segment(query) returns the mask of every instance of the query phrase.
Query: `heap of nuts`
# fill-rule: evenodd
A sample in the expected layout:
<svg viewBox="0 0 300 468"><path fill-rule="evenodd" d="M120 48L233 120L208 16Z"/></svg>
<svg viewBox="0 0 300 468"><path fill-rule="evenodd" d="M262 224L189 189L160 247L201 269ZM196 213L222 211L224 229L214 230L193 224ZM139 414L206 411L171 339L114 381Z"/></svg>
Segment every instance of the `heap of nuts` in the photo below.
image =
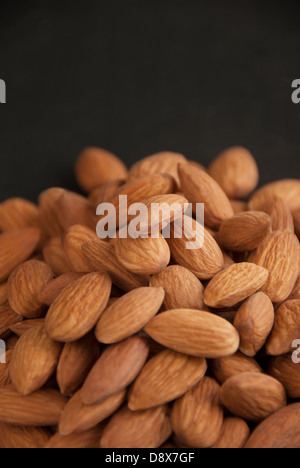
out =
<svg viewBox="0 0 300 468"><path fill-rule="evenodd" d="M20 198L10 199L0 204L0 345L0 448L186 448L300 448L300 366L297 352L300 336L300 253L298 237L300 233L300 180L291 179L274 182L253 193L258 184L258 168L251 154L245 148L235 147L220 154L207 169L179 154L168 152L156 154L139 161L128 171L120 159L105 150L88 147L79 157L75 169L78 183L88 195L84 196L59 188L50 188L41 194L37 205ZM179 205L204 203L205 217L204 243L200 249L186 249L186 237L150 237L101 239L96 234L98 204L110 202L119 214L119 195L127 195L128 204L143 203L150 206L153 201Z"/></svg>

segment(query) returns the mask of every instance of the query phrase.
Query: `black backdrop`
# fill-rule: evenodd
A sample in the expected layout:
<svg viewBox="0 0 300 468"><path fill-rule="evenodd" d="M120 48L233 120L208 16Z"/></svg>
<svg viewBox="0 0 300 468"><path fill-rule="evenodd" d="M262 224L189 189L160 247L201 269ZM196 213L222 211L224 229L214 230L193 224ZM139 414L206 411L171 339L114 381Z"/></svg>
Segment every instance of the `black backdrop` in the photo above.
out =
<svg viewBox="0 0 300 468"><path fill-rule="evenodd" d="M139 158L164 149L178 151L205 164L224 147L239 144L247 146L257 158L261 169L261 183L275 178L300 175L300 106L291 102L291 82L300 76L300 1L292 0L143 0L28 1L0 0L0 77L7 83L7 104L0 104L0 200L15 195L36 199L39 192L53 184L74 188L73 163L80 149L87 145L97 145L112 150L130 164Z"/></svg>

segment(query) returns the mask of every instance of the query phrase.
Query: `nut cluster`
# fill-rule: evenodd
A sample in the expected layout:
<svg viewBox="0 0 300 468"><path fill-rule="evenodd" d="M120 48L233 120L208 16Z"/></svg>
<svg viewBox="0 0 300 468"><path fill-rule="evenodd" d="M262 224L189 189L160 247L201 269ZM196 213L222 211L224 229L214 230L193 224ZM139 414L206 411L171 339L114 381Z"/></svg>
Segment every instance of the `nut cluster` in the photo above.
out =
<svg viewBox="0 0 300 468"><path fill-rule="evenodd" d="M295 341L300 339L300 180L290 179L271 183L255 192L259 179L258 168L251 154L245 148L235 147L220 154L207 169L180 154L168 152L156 154L141 160L128 171L120 159L107 151L90 147L80 154L75 169L77 180L87 197L59 188L50 188L41 194L37 205L20 198L9 199L0 205L0 337L6 345L6 354L1 356L0 373L0 448L7 448L262 448L300 448L299 420L300 416L300 366L293 358ZM186 250L186 238L164 237L98 239L96 208L100 203L111 202L119 214L119 195L127 195L128 204L160 201L172 205L175 199L184 210L184 202L205 204L204 243L202 249Z"/></svg>

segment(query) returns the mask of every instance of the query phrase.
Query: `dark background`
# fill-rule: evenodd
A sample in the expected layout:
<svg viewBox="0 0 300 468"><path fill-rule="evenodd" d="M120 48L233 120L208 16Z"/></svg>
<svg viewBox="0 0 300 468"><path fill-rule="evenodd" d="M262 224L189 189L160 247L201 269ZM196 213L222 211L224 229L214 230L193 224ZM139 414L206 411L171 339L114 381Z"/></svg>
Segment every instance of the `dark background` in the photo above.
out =
<svg viewBox="0 0 300 468"><path fill-rule="evenodd" d="M7 104L0 106L0 200L12 196L22 196L33 199L46 187L61 185L74 189L73 165L78 152L86 145L97 145L109 149L122 157L128 165L146 155L166 149L177 151L206 164L222 149L235 144L245 145L253 152L260 166L262 183L281 177L300 177L300 106L291 102L291 82L300 76L300 2L295 0L276 1L252 0L144 0L26 1L0 0L0 77L7 83Z"/></svg>

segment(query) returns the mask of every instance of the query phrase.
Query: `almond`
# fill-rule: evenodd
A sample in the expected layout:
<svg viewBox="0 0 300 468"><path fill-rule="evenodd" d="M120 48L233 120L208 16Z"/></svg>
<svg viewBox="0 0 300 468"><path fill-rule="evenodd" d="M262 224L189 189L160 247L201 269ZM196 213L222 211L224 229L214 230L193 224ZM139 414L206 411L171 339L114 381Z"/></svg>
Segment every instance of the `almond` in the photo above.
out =
<svg viewBox="0 0 300 468"><path fill-rule="evenodd" d="M292 216L293 216L293 220L294 230L299 239L300 235L300 208L298 209L293 211Z"/></svg>
<svg viewBox="0 0 300 468"><path fill-rule="evenodd" d="M103 431L103 427L100 425L87 431L83 432L79 434L74 433L67 436L63 436L57 433L48 441L44 448L49 449L95 449L99 447L99 442L101 438Z"/></svg>
<svg viewBox="0 0 300 468"><path fill-rule="evenodd" d="M57 380L61 393L66 396L71 395L80 388L91 369L99 357L100 352L100 348L99 344L95 338L93 333L89 333L89 334L80 339L80 340L65 344L60 357L57 368Z"/></svg>
<svg viewBox="0 0 300 468"><path fill-rule="evenodd" d="M9 371L10 363L12 352L13 351L7 351L6 354L5 359L6 363L2 363L1 357L4 357L0 355L0 388L3 388L10 384L11 382ZM0 447L1 445L1 436L0 438Z"/></svg>
<svg viewBox="0 0 300 468"><path fill-rule="evenodd" d="M285 389L289 398L293 399L300 398L300 381L299 364L293 363L291 353L273 358L270 362L268 369L269 374L280 382L281 382Z"/></svg>
<svg viewBox="0 0 300 468"><path fill-rule="evenodd" d="M262 369L255 359L244 356L242 353L238 352L231 356L226 357L218 359L211 360L209 363L210 367L218 381L222 384L229 379L234 376L238 375L242 373L261 373L264 371Z"/></svg>
<svg viewBox="0 0 300 468"><path fill-rule="evenodd" d="M229 200L224 192L217 182L204 171L189 164L179 164L179 174L181 185L181 190L190 203L204 203L205 215L205 223L212 228L218 228L223 221L232 217L234 214L232 207Z"/></svg>
<svg viewBox="0 0 300 468"><path fill-rule="evenodd" d="M58 391L50 389L45 389L37 391L30 395L26 396L20 394L15 390L13 386L10 385L0 390L0 422L17 425L34 426L52 426L58 424L60 417L66 403L66 400Z"/></svg>
<svg viewBox="0 0 300 468"><path fill-rule="evenodd" d="M265 343L273 327L274 321L274 308L272 303L268 297L263 292L258 292L246 300L237 313L234 320L234 327L238 330L240 337L240 351L246 355L251 357L255 356Z"/></svg>
<svg viewBox="0 0 300 468"><path fill-rule="evenodd" d="M273 231L282 230L288 230L294 233L294 226L293 217L288 205L285 201L279 198L275 198L268 201L263 207L263 211L269 215L271 219Z"/></svg>
<svg viewBox="0 0 300 468"><path fill-rule="evenodd" d="M121 160L114 154L104 149L93 147L88 147L81 152L76 163L75 172L77 180L82 189L89 192L103 184L113 181L116 179L127 179L127 169Z"/></svg>
<svg viewBox="0 0 300 468"><path fill-rule="evenodd" d="M24 199L20 198L11 198L0 204L0 230L4 231L12 231L27 228L34 228L41 229L41 225L39 211L38 207L33 203Z"/></svg>
<svg viewBox="0 0 300 468"><path fill-rule="evenodd" d="M274 448L278 449L283 448L300 448L300 431L299 427L300 409L300 403L296 404L290 405L288 407L281 409L261 423L254 431L246 444L245 449L260 448L269 449Z"/></svg>
<svg viewBox="0 0 300 468"><path fill-rule="evenodd" d="M60 275L64 273L70 272L70 267L67 261L66 255L63 247L63 243L61 237L53 237L46 245L43 250L43 254L45 261L50 267L56 275Z"/></svg>
<svg viewBox="0 0 300 468"><path fill-rule="evenodd" d="M125 184L125 180L118 179L104 184L98 187L91 192L88 198L90 203L96 208L102 203L105 203L110 201L118 192L121 186Z"/></svg>
<svg viewBox="0 0 300 468"><path fill-rule="evenodd" d="M17 267L9 277L7 289L8 291L8 300L10 305L14 311L23 316L29 318L38 318L41 314L43 304L39 301L39 294L53 278L54 275L51 269L46 263L34 260L30 260Z"/></svg>
<svg viewBox="0 0 300 468"><path fill-rule="evenodd" d="M291 293L294 287L296 281L299 275L300 255L299 242L296 236L292 233L288 231L277 231L268 235L258 248L250 256L249 261L254 263L261 267L266 268L269 272L269 278L263 286L262 291L269 296L272 302L283 302Z"/></svg>
<svg viewBox="0 0 300 468"><path fill-rule="evenodd" d="M151 320L145 328L146 333L156 341L172 350L193 356L208 358L218 358L234 354L237 350L239 346L239 335L233 326L225 320L213 314L197 310L179 309L161 313Z"/></svg>
<svg viewBox="0 0 300 468"><path fill-rule="evenodd" d="M253 294L265 285L269 275L268 270L260 266L250 263L240 263L231 266L219 273L211 280L206 289L204 295L204 301L208 306L218 308L234 306L240 302Z"/></svg>
<svg viewBox="0 0 300 468"><path fill-rule="evenodd" d="M7 282L4 282L0 284L0 306L6 304L7 300L8 300L7 287Z"/></svg>
<svg viewBox="0 0 300 468"><path fill-rule="evenodd" d="M35 250L40 240L40 231L34 228L21 229L23 230L11 231L6 233L0 234L0 283L6 280L14 269L29 258Z"/></svg>
<svg viewBox="0 0 300 468"><path fill-rule="evenodd" d="M147 409L153 407L158 406L176 399L185 393L197 383L204 375L207 369L207 365L205 360L201 358L190 357L170 350L165 350L155 356L149 360L135 381L131 390L128 401L128 406L132 411Z"/></svg>
<svg viewBox="0 0 300 468"><path fill-rule="evenodd" d="M283 303L276 311L274 327L266 345L266 351L269 355L278 356L289 352L291 349L293 341L299 338L300 334L300 300L290 300Z"/></svg>
<svg viewBox="0 0 300 468"><path fill-rule="evenodd" d="M113 246L102 240L98 239L99 240L92 240L85 243L82 247L83 253L91 267L96 271L105 271L109 273L114 284L124 291L130 291L136 288L148 285L148 281L142 277L128 272L120 263L116 256L114 246Z"/></svg>
<svg viewBox="0 0 300 468"><path fill-rule="evenodd" d="M166 406L160 406L155 408L143 411L132 412L126 407L118 411L110 420L104 431L100 444L101 448L157 448L167 440L171 434L171 430L170 423Z"/></svg>
<svg viewBox="0 0 300 468"><path fill-rule="evenodd" d="M5 305L4 306L0 306L0 339L6 339L11 333L11 326L22 321L22 317L18 314L13 311L9 306Z"/></svg>
<svg viewBox="0 0 300 468"><path fill-rule="evenodd" d="M248 206L247 202L242 201L238 200L230 200L231 205L235 215L240 213L248 211Z"/></svg>
<svg viewBox="0 0 300 468"><path fill-rule="evenodd" d="M239 252L247 252L256 249L269 232L271 225L271 219L266 213L253 211L251 212L246 212L238 214L222 223L218 235L219 242L228 250Z"/></svg>
<svg viewBox="0 0 300 468"><path fill-rule="evenodd" d="M282 384L273 378L264 374L256 373L243 373L230 378L222 385L221 392L221 398L224 405L232 414L247 420L257 422L266 418L286 405L286 393Z"/></svg>
<svg viewBox="0 0 300 468"><path fill-rule="evenodd" d="M39 197L39 208L42 226L45 233L50 237L59 237L63 234L63 229L58 218L56 207L56 203L57 201L65 191L63 188L51 188L43 192Z"/></svg>
<svg viewBox="0 0 300 468"><path fill-rule="evenodd" d="M0 448L9 449L40 449L44 447L50 438L50 432L45 429L41 428L21 426L17 426L1 423L0 424Z"/></svg>
<svg viewBox="0 0 300 468"><path fill-rule="evenodd" d="M38 300L43 304L50 306L58 296L65 288L73 283L83 276L81 273L69 272L70 273L65 273L49 282L42 291L39 295Z"/></svg>
<svg viewBox="0 0 300 468"><path fill-rule="evenodd" d="M66 233L63 239L63 246L68 263L72 271L76 272L85 273L91 272L91 268L88 263L81 249L82 245L87 241L93 239L98 239L97 234L93 231L87 227L78 225L74 225Z"/></svg>
<svg viewBox="0 0 300 468"><path fill-rule="evenodd" d="M224 420L223 425L221 431L217 440L211 448L214 449L243 449L250 435L250 430L246 422L242 419L231 417L229 417Z"/></svg>
<svg viewBox="0 0 300 468"><path fill-rule="evenodd" d="M44 325L44 320L43 318L40 318L36 319L26 320L15 324L10 327L11 331L17 335L19 337L20 337L29 330L33 329L34 328L38 328L42 325Z"/></svg>
<svg viewBox="0 0 300 468"><path fill-rule="evenodd" d="M124 341L106 348L99 359L93 367L86 380L81 391L81 398L84 404L90 405L103 400L116 393L121 391L126 388L129 384L133 382L142 369L147 359L149 352L149 347L143 338L137 336L133 336Z"/></svg>
<svg viewBox="0 0 300 468"><path fill-rule="evenodd" d="M218 438L223 424L223 411L220 399L220 387L214 379L205 376L195 387L190 390L182 397L175 402L172 410L171 419L172 428L177 438L187 447L200 448L207 448L212 446Z"/></svg>
<svg viewBox="0 0 300 468"><path fill-rule="evenodd" d="M300 275L297 279L292 292L288 299L289 300L300 299Z"/></svg>
<svg viewBox="0 0 300 468"><path fill-rule="evenodd" d="M100 316L104 311L109 299L111 288L111 281L109 277L106 273L92 273L81 278L66 288L61 293L50 307L46 317L45 327L48 336L56 341L71 342L80 339L90 331L95 325Z"/></svg>
<svg viewBox="0 0 300 468"><path fill-rule="evenodd" d="M263 187L256 192L252 197L249 204L251 210L262 210L266 203L273 199L280 199L285 201L291 211L296 210L300 208L300 180L294 179L285 179L279 181L268 184Z"/></svg>
<svg viewBox="0 0 300 468"><path fill-rule="evenodd" d="M159 195L151 198L147 201L146 206L148 210L147 217L144 221L143 218L140 225L140 231L143 233L149 233L153 230L157 229L160 231L168 227L168 225L178 219L182 218L183 214L186 210L188 202L188 200L181 195L177 194L168 194L164 195ZM156 212L155 207L159 205L162 208Z"/></svg>
<svg viewBox="0 0 300 468"><path fill-rule="evenodd" d="M211 164L208 169L209 173L218 183L222 188L228 197L234 199L241 199L247 197L257 186L259 179L259 174L257 165L251 153L246 148L240 147L232 147L221 153Z"/></svg>
<svg viewBox="0 0 300 468"><path fill-rule="evenodd" d="M86 198L76 193L68 191L64 191L60 196L55 202L55 209L57 217L61 227L63 228L63 231L67 231L71 227L75 225L82 225L90 228L91 229L95 229L96 223L96 218L93 207Z"/></svg>
<svg viewBox="0 0 300 468"><path fill-rule="evenodd" d="M184 308L191 309L202 309L204 304L203 299L203 294L204 290L203 286L196 276L187 269L178 265L171 265L162 272L152 277L149 284L153 287L161 287L165 290L164 308L167 310Z"/></svg>
<svg viewBox="0 0 300 468"><path fill-rule="evenodd" d="M43 325L30 329L21 336L13 352L10 365L10 374L12 382L20 394L24 395L28 395L39 389L44 385L54 372L56 368L61 350L61 345L51 340L46 334Z"/></svg>
<svg viewBox="0 0 300 468"><path fill-rule="evenodd" d="M146 288L138 288L120 298L105 311L99 321L96 328L96 336L100 343L110 344L118 342L140 331L156 314L159 310L164 300L164 290L161 288L144 287Z"/></svg>

